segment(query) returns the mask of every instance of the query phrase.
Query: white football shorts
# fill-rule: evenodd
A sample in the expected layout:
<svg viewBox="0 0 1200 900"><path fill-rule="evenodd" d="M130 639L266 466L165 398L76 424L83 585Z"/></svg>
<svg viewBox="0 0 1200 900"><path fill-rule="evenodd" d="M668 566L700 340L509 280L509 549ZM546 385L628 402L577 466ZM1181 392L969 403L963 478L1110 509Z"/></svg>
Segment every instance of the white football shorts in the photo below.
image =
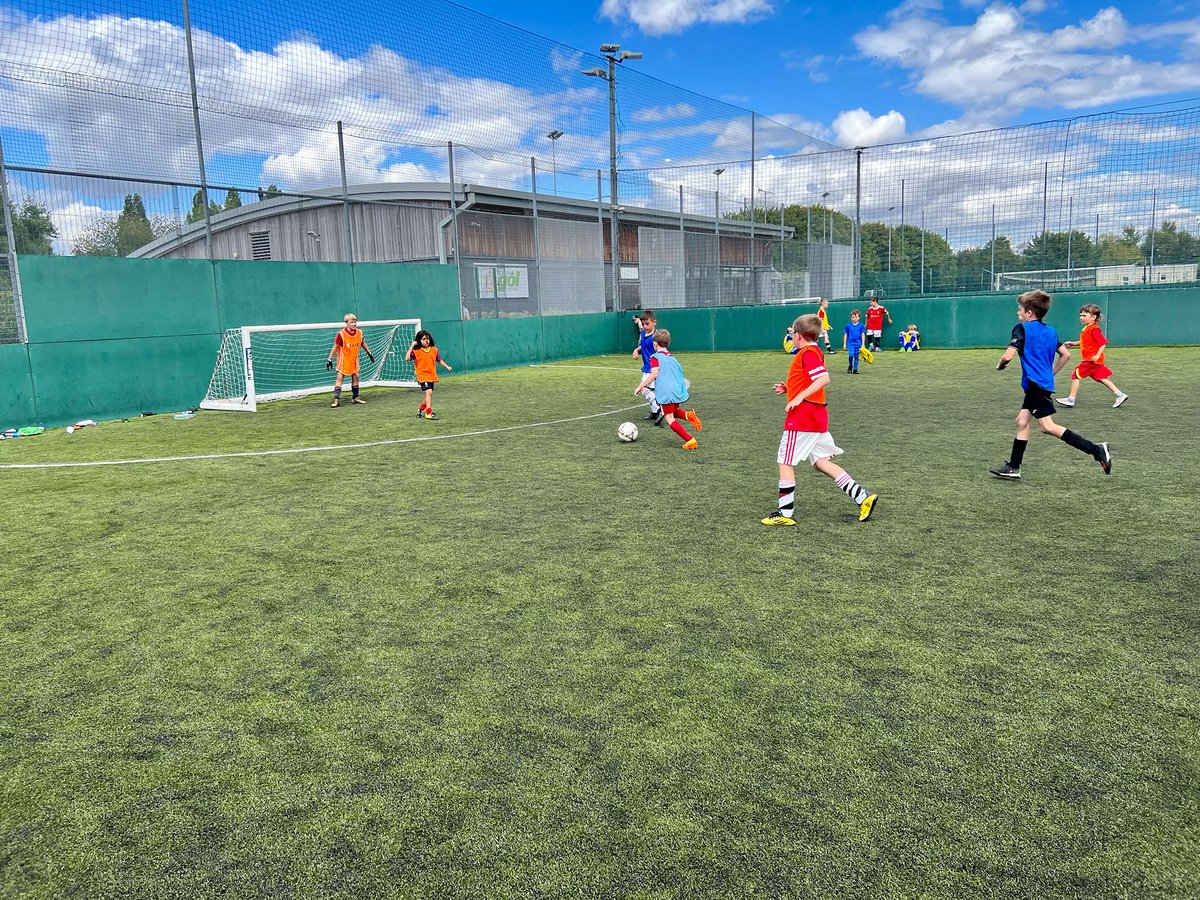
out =
<svg viewBox="0 0 1200 900"><path fill-rule="evenodd" d="M817 461L842 454L843 450L837 446L829 432L820 433L785 430L780 443L777 458L777 463L795 467L804 462L814 465Z"/></svg>

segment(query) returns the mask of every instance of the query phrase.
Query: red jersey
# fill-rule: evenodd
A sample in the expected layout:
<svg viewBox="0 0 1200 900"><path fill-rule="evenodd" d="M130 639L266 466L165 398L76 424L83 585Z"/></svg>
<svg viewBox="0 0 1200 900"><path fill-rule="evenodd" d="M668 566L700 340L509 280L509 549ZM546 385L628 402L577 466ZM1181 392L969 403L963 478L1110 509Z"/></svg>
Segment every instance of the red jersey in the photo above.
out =
<svg viewBox="0 0 1200 900"><path fill-rule="evenodd" d="M866 312L866 329L869 331L881 331L883 327L883 322L884 316L889 314L885 306L879 305L877 306L868 306Z"/></svg>
<svg viewBox="0 0 1200 900"><path fill-rule="evenodd" d="M795 354L789 370L786 382L786 395L789 402L818 379L828 374L821 351L816 346L804 346ZM825 389L821 388L787 413L784 430L819 433L828 432L828 414L825 399Z"/></svg>
<svg viewBox="0 0 1200 900"><path fill-rule="evenodd" d="M1080 348L1082 360L1086 362L1092 362L1095 356L1099 351L1100 357L1094 360L1097 363L1103 365L1105 360L1103 351L1103 347L1107 344L1107 340L1098 326L1093 322L1085 326L1080 337Z"/></svg>

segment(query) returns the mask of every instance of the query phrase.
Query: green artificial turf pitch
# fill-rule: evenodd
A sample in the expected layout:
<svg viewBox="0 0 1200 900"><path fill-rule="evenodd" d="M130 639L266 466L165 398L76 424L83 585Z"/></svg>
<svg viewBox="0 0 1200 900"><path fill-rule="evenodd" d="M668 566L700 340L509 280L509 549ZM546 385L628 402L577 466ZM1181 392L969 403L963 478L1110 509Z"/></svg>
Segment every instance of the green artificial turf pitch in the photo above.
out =
<svg viewBox="0 0 1200 900"><path fill-rule="evenodd" d="M827 477L799 472L797 528L764 528L758 521L774 507L783 401L770 391L790 362L783 353L681 354L704 425L695 454L633 409L637 367L623 356L452 377L436 389L437 423L416 419L417 391L368 390L369 405L328 409L328 395L268 405L256 414L204 412L185 422L162 416L0 443L0 464L97 461L368 444L348 449L98 467L0 470L8 514L0 593L0 897L1195 897L1200 895L1200 704L1196 601L1198 496L1194 350L1116 349L1110 361L1130 401L1118 411L1096 383L1056 420L1114 448L1114 476L1058 440L1034 434L1020 483L998 482L986 470L1007 460L1020 395L1018 367L996 373L997 351L885 353L854 378L831 356L831 430L846 453L838 462L883 499L869 523ZM619 443L615 429L626 418L644 427L636 444Z"/></svg>

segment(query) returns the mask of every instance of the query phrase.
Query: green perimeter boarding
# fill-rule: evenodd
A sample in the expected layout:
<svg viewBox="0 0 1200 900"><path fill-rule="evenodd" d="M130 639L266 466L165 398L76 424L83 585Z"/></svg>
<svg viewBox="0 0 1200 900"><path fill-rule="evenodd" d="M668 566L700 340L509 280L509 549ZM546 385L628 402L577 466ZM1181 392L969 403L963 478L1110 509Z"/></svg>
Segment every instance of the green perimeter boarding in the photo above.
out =
<svg viewBox="0 0 1200 900"><path fill-rule="evenodd" d="M632 351L637 340L630 312L463 321L453 266L193 260L154 260L22 255L20 265L28 343L0 345L0 375L6 388L0 400L0 429L38 424L54 427L89 418L102 420L195 408L206 392L224 330L245 325L339 321L348 311L363 319L420 318L458 374L564 359ZM1087 301L1101 305L1104 331L1115 345L1200 344L1200 286L1059 293L1048 320L1065 337L1076 337L1078 306ZM894 324L884 333L888 348L894 347L899 329L916 322L925 348L1003 347L1016 320L1014 295L1006 293L887 301ZM659 310L659 324L672 332L672 349L679 352L780 349L787 324L809 307L759 306ZM832 340L837 347L851 308L866 309L865 299L831 303Z"/></svg>

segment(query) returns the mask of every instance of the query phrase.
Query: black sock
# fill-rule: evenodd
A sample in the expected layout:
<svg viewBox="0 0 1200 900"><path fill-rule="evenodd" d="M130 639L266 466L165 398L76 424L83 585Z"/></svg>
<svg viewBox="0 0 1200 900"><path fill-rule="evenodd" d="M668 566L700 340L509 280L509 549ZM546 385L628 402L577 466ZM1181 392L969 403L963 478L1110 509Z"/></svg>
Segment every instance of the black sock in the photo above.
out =
<svg viewBox="0 0 1200 900"><path fill-rule="evenodd" d="M1027 440L1014 439L1011 455L1008 465L1015 469L1020 469L1028 442Z"/></svg>
<svg viewBox="0 0 1200 900"><path fill-rule="evenodd" d="M335 386L333 392L335 401L340 399L341 391L342 390L340 386Z"/></svg>
<svg viewBox="0 0 1200 900"><path fill-rule="evenodd" d="M1066 429L1061 436L1061 440L1073 447L1099 460L1101 456L1099 446L1068 429Z"/></svg>
<svg viewBox="0 0 1200 900"><path fill-rule="evenodd" d="M358 398L360 389L359 386L355 385L356 386L352 386L352 398Z"/></svg>

